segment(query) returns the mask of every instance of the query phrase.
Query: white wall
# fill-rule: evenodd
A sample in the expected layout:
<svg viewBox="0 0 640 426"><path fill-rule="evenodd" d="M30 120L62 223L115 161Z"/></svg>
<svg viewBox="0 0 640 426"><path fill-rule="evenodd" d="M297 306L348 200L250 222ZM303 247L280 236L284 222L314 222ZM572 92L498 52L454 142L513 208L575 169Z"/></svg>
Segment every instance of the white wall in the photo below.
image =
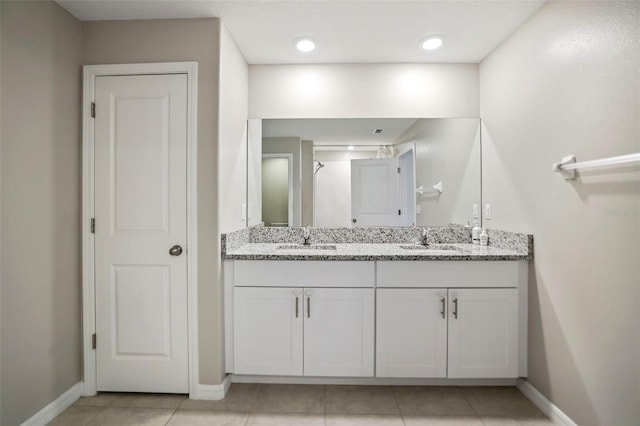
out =
<svg viewBox="0 0 640 426"><path fill-rule="evenodd" d="M425 194L416 196L416 205L420 206L421 213L416 215L416 226L445 226L450 223L465 224L467 220L472 220L472 204L481 204L481 173L480 120L472 118L463 118L459 119L420 119L395 141L398 144L415 143L415 159L416 187L424 186ZM432 186L441 181L443 185L443 192L439 194L432 190Z"/></svg>
<svg viewBox="0 0 640 426"><path fill-rule="evenodd" d="M221 24L220 62L218 147L219 151L218 164L218 200L220 233L235 231L246 226L245 217L242 213L242 206L246 203L247 173L247 128L248 106L248 66L225 25Z"/></svg>
<svg viewBox="0 0 640 426"><path fill-rule="evenodd" d="M479 110L478 64L341 64L337 65L249 65L249 116L253 118L324 118L409 117L478 117Z"/></svg>
<svg viewBox="0 0 640 426"><path fill-rule="evenodd" d="M220 246L220 234L237 230L246 227L246 213L242 207L247 203L247 170L248 152L247 148L248 130L247 120L248 116L248 65L223 22L220 22L218 99L217 174L217 198L218 220L217 245ZM199 324L200 332L204 332L213 337L212 345L213 359L206 360L214 368L215 374L214 380L219 383L223 378L224 346L223 283L221 258L218 254L215 258L206 260L208 264L214 264L217 275L214 297L207 301L207 314L214 318L214 324ZM199 119L207 121L213 118L201 114Z"/></svg>
<svg viewBox="0 0 640 426"><path fill-rule="evenodd" d="M80 118L82 47L82 24L56 3L49 1L27 2L4 2L0 3L1 15L1 57L0 102L2 110L1 174L2 233L1 238L1 331L2 361L1 368L2 392L0 424L10 426L21 424L81 380L81 151Z"/></svg>
<svg viewBox="0 0 640 426"><path fill-rule="evenodd" d="M566 181L558 174L551 171L551 165L567 154L575 154L579 160L588 160L640 151L640 2L548 2L482 63L480 69L481 110L483 121L483 199L493 204L492 228L533 233L535 238L535 261L530 269L529 320L529 382L581 426L602 425L639 425L640 418L640 166L622 167L582 173L576 181Z"/></svg>

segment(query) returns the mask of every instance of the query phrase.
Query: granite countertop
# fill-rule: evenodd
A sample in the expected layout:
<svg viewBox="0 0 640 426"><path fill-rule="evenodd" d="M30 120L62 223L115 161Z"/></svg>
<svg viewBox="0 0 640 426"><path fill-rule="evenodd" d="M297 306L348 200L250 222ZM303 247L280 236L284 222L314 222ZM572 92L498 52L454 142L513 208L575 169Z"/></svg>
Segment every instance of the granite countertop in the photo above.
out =
<svg viewBox="0 0 640 426"><path fill-rule="evenodd" d="M336 244L316 244L317 248L296 248L296 244L286 243L248 243L228 251L222 256L226 259L243 260L349 260L358 261L391 260L409 261L418 260L443 261L513 261L530 259L529 252L510 249L459 243L443 244L431 244L428 251L418 245L407 243L358 243ZM417 249L402 247L416 247Z"/></svg>

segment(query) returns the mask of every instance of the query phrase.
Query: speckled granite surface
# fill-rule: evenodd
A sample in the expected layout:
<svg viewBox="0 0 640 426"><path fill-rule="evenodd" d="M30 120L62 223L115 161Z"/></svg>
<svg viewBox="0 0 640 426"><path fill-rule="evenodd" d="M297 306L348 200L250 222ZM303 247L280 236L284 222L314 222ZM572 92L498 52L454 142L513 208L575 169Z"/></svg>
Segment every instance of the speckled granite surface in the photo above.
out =
<svg viewBox="0 0 640 426"><path fill-rule="evenodd" d="M250 242L250 230L253 228L246 228L225 234L222 234L221 239L221 250L223 257L227 251L236 249L236 248L244 246Z"/></svg>
<svg viewBox="0 0 640 426"><path fill-rule="evenodd" d="M444 227L429 227L429 250L416 249L416 242L420 242L423 228L419 227L322 228L309 228L311 245L331 245L336 247L325 247L321 250L295 246L302 244L304 230L300 227L285 228L257 226L222 235L222 256L227 259L266 260L522 260L533 259L533 239L531 235L487 229L489 236L489 246L480 246L471 244L471 230L460 226ZM456 250L441 250L445 245Z"/></svg>
<svg viewBox="0 0 640 426"><path fill-rule="evenodd" d="M528 252L533 256L533 235L519 233L515 233L497 230L487 229L490 245L498 248L509 249L517 251Z"/></svg>
<svg viewBox="0 0 640 426"><path fill-rule="evenodd" d="M323 250L302 248L296 249L290 248L290 244L285 244L286 248L279 248L283 243L250 243L236 249L227 251L224 257L228 259L257 260L436 260L440 261L451 260L465 261L484 260L502 261L515 260L525 260L529 258L528 253L517 252L513 250L469 244L446 244L456 249L440 250L438 244L429 245L430 250L401 248L403 244L383 243L359 243L335 244L335 249L327 249Z"/></svg>
<svg viewBox="0 0 640 426"><path fill-rule="evenodd" d="M365 228L309 228L311 242L319 244L326 243L350 244L353 243L402 243L418 241L421 238L422 228L408 227L369 227ZM254 227L250 229L250 243L270 243L274 242L287 243L302 243L304 228L300 227Z"/></svg>

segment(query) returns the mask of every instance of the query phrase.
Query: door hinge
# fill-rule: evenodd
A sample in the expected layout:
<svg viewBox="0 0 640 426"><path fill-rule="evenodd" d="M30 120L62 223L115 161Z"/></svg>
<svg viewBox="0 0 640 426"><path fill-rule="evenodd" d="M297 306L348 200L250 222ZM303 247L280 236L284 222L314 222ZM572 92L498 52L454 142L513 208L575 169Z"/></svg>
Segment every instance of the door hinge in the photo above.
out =
<svg viewBox="0 0 640 426"><path fill-rule="evenodd" d="M97 337L95 333L92 336L92 349L96 349L97 345Z"/></svg>
<svg viewBox="0 0 640 426"><path fill-rule="evenodd" d="M401 211L399 208L398 213L398 215L401 215Z"/></svg>
<svg viewBox="0 0 640 426"><path fill-rule="evenodd" d="M91 218L90 231L91 233L95 233L95 218Z"/></svg>
<svg viewBox="0 0 640 426"><path fill-rule="evenodd" d="M94 118L95 118L96 114L96 106L95 102L91 102L91 117Z"/></svg>
<svg viewBox="0 0 640 426"><path fill-rule="evenodd" d="M397 171L398 174L401 173L401 168L399 167L398 166Z"/></svg>

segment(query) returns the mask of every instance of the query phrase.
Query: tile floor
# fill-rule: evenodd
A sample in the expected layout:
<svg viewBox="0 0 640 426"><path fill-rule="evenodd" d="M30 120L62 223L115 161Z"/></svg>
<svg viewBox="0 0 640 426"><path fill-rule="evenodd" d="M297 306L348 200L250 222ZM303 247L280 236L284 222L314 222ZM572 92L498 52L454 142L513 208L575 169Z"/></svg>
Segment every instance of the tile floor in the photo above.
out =
<svg viewBox="0 0 640 426"><path fill-rule="evenodd" d="M202 401L190 400L183 395L101 393L94 397L81 398L49 424L59 426L96 425L145 425L198 426L202 425L247 426L475 426L541 426L554 424L514 387L419 387L241 384L234 384L223 401Z"/></svg>

